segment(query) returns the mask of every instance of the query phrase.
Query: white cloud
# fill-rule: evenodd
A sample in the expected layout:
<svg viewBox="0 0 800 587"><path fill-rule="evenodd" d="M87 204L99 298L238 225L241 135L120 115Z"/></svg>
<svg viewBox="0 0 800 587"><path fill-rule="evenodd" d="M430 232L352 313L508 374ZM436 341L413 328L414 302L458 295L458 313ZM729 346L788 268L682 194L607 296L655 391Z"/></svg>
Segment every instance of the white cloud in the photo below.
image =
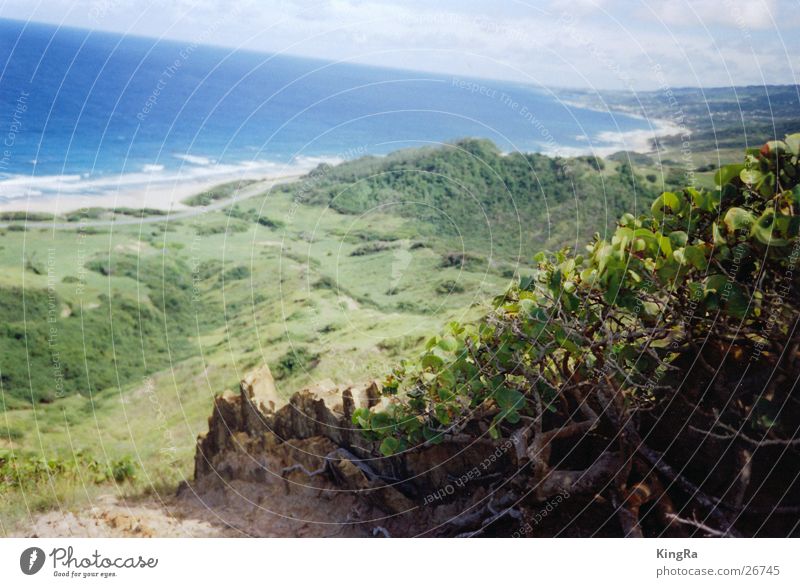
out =
<svg viewBox="0 0 800 587"><path fill-rule="evenodd" d="M744 29L754 29L758 30L774 28L777 15L778 5L777 0L685 0L676 1L657 2L656 6L650 5L651 15L665 24L673 26L683 26L695 24L702 24L706 26L719 25Z"/></svg>
<svg viewBox="0 0 800 587"><path fill-rule="evenodd" d="M763 74L770 83L797 83L791 57L800 53L797 0L552 0L546 2L495 0L490 6L483 0L448 0L432 3L422 0L243 0L233 3L216 0L139 1L135 0L42 0L39 5L26 0L6 0L0 7L0 16L42 19L70 24L270 51L462 75L507 78L550 85L613 87L650 87L662 81L654 76L652 66L657 63L670 85L716 85L761 83ZM103 8L102 18L90 19L86 14L98 6Z"/></svg>

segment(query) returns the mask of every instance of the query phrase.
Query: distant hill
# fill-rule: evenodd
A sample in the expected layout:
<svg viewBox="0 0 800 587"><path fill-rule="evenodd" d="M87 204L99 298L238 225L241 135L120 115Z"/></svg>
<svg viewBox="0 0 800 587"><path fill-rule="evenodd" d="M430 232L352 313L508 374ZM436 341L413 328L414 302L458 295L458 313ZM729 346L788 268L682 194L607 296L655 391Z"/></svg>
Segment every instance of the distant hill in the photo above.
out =
<svg viewBox="0 0 800 587"><path fill-rule="evenodd" d="M583 241L597 231L605 232L624 211L647 207L658 193L657 179L649 181L635 173L627 162L608 163L596 157L559 158L540 154L502 153L488 140L465 139L445 147L400 151L383 158L367 157L333 167L322 165L310 175L314 179L303 184L301 196L304 202L330 206L341 213L360 214L377 209L421 220L431 232L463 240L468 248L479 248L485 254L494 253L506 258L515 258L542 247L557 248ZM297 190L297 186L286 186L286 190Z"/></svg>
<svg viewBox="0 0 800 587"><path fill-rule="evenodd" d="M739 149L742 145L757 146L775 136L782 136L795 131L800 125L800 85L767 85L712 88L669 88L646 92L612 91L591 92L576 90L565 90L558 93L563 99L598 108L622 111L651 119L665 120L676 126L683 124L690 130L689 147L695 152L721 148ZM681 146L684 138L676 136L661 139L660 143L663 148L673 148Z"/></svg>

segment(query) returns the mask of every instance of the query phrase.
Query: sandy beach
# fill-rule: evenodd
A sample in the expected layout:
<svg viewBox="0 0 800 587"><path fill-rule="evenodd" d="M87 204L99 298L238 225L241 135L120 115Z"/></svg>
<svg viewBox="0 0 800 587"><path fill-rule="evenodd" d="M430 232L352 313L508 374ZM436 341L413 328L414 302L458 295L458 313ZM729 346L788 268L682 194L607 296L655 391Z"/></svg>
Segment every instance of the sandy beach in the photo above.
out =
<svg viewBox="0 0 800 587"><path fill-rule="evenodd" d="M251 180L276 184L294 180L309 172L322 162L336 162L317 158L304 158L290 165L270 163L247 163L239 165L223 165L211 164L204 166L190 165L173 172L155 169L134 173L87 178L77 175L43 176L15 176L0 180L0 212L24 211L63 214L83 208L94 207L108 208L121 207L178 210L186 208L182 201L189 197L228 182Z"/></svg>

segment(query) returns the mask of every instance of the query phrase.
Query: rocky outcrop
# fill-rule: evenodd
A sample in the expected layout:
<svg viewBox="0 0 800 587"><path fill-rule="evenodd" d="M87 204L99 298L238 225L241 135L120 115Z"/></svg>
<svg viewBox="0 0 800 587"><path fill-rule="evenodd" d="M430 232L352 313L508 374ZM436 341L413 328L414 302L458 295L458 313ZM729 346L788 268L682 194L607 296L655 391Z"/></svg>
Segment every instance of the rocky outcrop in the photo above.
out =
<svg viewBox="0 0 800 587"><path fill-rule="evenodd" d="M374 409L382 399L377 382L340 389L330 382L299 391L285 401L278 393L267 367L245 376L238 394L228 392L215 399L208 432L198 439L193 483L181 492L218 503L237 502L245 518L249 509L253 516L272 515L281 520L295 519L303 535L385 536L456 535L510 504L495 503L491 489L515 466L516 455L511 442L467 442L454 436L437 445L424 447L388 458L351 423L354 410L361 407ZM294 514L300 508L307 512L302 520ZM517 511L509 510L512 523Z"/></svg>
<svg viewBox="0 0 800 587"><path fill-rule="evenodd" d="M377 383L341 388L327 381L283 399L266 367L245 377L237 393L227 392L215 400L208 432L198 439L194 481L180 491L242 534L264 536L619 536L626 535L687 536L694 527L679 512L713 516L731 526L726 535L790 535L797 516L796 499L797 457L788 444L767 440L746 453L750 457L741 465L728 440L706 434L700 452L691 446L692 429L676 438L671 432L689 423L708 430L700 414L685 413L682 402L671 402L658 414L641 416L639 424L626 423L624 438L611 442L616 406L575 402L567 422L545 413L542 431L493 441L480 430L467 430L436 445L425 444L389 458L381 455L376 444L351 422L357 408L383 409L385 405ZM746 470L748 483L758 489L751 497L743 490L740 510L734 510L712 496L741 485L738 470ZM790 487L792 492L775 496L768 492L770 487ZM693 388L690 384L683 392L690 398Z"/></svg>

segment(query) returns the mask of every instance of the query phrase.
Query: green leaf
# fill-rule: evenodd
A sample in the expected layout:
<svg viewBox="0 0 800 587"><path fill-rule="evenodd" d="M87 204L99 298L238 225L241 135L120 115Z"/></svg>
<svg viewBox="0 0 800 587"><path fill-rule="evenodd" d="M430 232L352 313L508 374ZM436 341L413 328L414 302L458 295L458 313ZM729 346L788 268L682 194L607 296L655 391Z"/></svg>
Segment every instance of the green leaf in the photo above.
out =
<svg viewBox="0 0 800 587"><path fill-rule="evenodd" d="M684 231L674 231L669 234L669 238L672 244L673 248L680 248L685 246L688 242L688 234Z"/></svg>
<svg viewBox="0 0 800 587"><path fill-rule="evenodd" d="M785 141L786 145L791 151L795 155L800 155L800 133L796 133L786 136Z"/></svg>
<svg viewBox="0 0 800 587"><path fill-rule="evenodd" d="M384 412L371 413L371 416L369 425L371 430L380 434L385 434L389 429L393 427L394 420L390 415Z"/></svg>
<svg viewBox="0 0 800 587"><path fill-rule="evenodd" d="M762 243L771 246L784 246L790 243L786 239L774 236L775 210L767 209L752 227L751 234Z"/></svg>
<svg viewBox="0 0 800 587"><path fill-rule="evenodd" d="M501 387L496 390L494 396L497 403L501 408L507 409L511 408L518 409L522 407L524 403L524 395L518 391L507 387Z"/></svg>
<svg viewBox="0 0 800 587"><path fill-rule="evenodd" d="M353 413L352 419L352 423L361 427L368 430L371 413L369 409L365 408L357 408Z"/></svg>
<svg viewBox="0 0 800 587"><path fill-rule="evenodd" d="M708 261L706 257L704 247L698 246L687 246L684 250L684 255L687 261L693 265L696 268L701 271L706 269L708 265Z"/></svg>
<svg viewBox="0 0 800 587"><path fill-rule="evenodd" d="M707 277L705 281L705 293L721 293L729 282L729 280L724 274L712 274Z"/></svg>
<svg viewBox="0 0 800 587"><path fill-rule="evenodd" d="M750 169L746 168L740 172L739 176L743 183L753 186L760 182L764 177L763 173L759 170L755 169Z"/></svg>
<svg viewBox="0 0 800 587"><path fill-rule="evenodd" d="M438 377L441 384L446 386L451 387L455 386L456 382L456 378L451 366L450 368L444 369L439 372Z"/></svg>
<svg viewBox="0 0 800 587"><path fill-rule="evenodd" d="M726 292L726 298L724 301L724 308L729 314L738 319L744 319L746 316L749 304L749 300L745 292L742 287L736 284L732 284L730 288Z"/></svg>
<svg viewBox="0 0 800 587"><path fill-rule="evenodd" d="M441 404L437 404L434 408L435 415L437 420L442 424L446 426L450 424L451 420L450 415L446 407Z"/></svg>
<svg viewBox="0 0 800 587"><path fill-rule="evenodd" d="M529 298L525 298L520 300L519 306L521 311L527 316L531 316L532 314L537 308L535 301Z"/></svg>
<svg viewBox="0 0 800 587"><path fill-rule="evenodd" d="M458 345L455 339L448 337L438 340L437 346L441 349L447 352L452 352L456 350Z"/></svg>
<svg viewBox="0 0 800 587"><path fill-rule="evenodd" d="M721 187L727 184L740 175L741 171L746 167L742 164L731 164L733 165L722 166L716 173L714 179L716 185Z"/></svg>
<svg viewBox="0 0 800 587"><path fill-rule="evenodd" d="M390 436L383 439L379 449L382 455L387 456L391 456L397 453L400 448L400 441L396 438Z"/></svg>
<svg viewBox="0 0 800 587"><path fill-rule="evenodd" d="M690 195L695 206L699 209L706 212L712 212L718 205L720 200L719 195L719 191L710 192L704 189L698 190L691 188L686 189Z"/></svg>
<svg viewBox="0 0 800 587"><path fill-rule="evenodd" d="M718 224L715 221L712 225L713 242L717 246L719 246L727 244L727 242L720 232Z"/></svg>
<svg viewBox="0 0 800 587"><path fill-rule="evenodd" d="M662 235L663 236L659 236L658 243L659 241L659 247L663 253L667 257L671 257L673 250L670 238Z"/></svg>
<svg viewBox="0 0 800 587"><path fill-rule="evenodd" d="M749 229L755 222L755 218L749 211L739 208L734 207L729 209L724 218L724 222L729 232L734 232L741 229Z"/></svg>
<svg viewBox="0 0 800 587"><path fill-rule="evenodd" d="M423 368L432 370L433 371L437 371L441 369L445 362L439 357L431 353L427 353L422 357L421 364Z"/></svg>
<svg viewBox="0 0 800 587"><path fill-rule="evenodd" d="M655 200L651 206L651 211L654 217L658 219L662 218L665 209L667 208L672 212L676 214L682 209L683 203L680 197L676 194L672 192L664 192Z"/></svg>

